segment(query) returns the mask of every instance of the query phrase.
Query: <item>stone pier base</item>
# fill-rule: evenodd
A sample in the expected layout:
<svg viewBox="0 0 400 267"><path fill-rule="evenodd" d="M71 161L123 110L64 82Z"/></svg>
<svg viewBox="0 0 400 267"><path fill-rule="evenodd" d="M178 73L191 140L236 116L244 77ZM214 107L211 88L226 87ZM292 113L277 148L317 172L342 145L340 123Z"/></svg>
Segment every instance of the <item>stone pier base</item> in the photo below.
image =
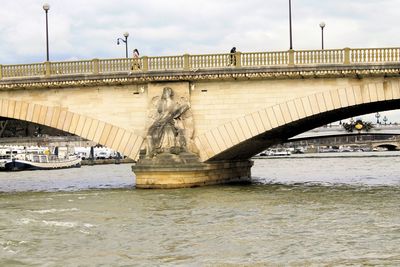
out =
<svg viewBox="0 0 400 267"><path fill-rule="evenodd" d="M176 188L195 187L200 186L241 182L249 182L251 178L251 168L254 162L250 161L232 161L228 162L204 163L190 164L166 164L162 165L150 164L138 164L132 167L132 169L136 176L136 188L159 189L166 188Z"/></svg>

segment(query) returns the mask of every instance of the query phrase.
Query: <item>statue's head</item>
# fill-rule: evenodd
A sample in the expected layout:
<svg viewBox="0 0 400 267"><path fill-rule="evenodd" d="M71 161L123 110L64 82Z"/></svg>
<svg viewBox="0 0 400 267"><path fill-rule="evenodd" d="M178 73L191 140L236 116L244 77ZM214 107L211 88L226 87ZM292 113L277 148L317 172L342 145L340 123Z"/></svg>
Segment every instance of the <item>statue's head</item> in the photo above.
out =
<svg viewBox="0 0 400 267"><path fill-rule="evenodd" d="M173 90L169 87L165 87L163 90L162 97L162 99L165 99L172 98L173 94Z"/></svg>

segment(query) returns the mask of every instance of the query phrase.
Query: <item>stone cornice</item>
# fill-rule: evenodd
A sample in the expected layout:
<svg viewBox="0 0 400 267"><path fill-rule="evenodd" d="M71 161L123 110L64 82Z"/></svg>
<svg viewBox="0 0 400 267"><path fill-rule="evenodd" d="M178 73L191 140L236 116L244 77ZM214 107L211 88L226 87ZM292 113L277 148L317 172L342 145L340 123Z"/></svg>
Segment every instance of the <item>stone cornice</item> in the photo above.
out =
<svg viewBox="0 0 400 267"><path fill-rule="evenodd" d="M358 78L384 76L389 77L400 76L400 62L393 64L383 64L335 65L293 66L238 68L234 67L208 70L199 69L195 69L188 71L160 71L138 72L131 73L121 72L110 74L88 74L66 75L56 75L49 77L33 77L5 79L0 80L0 90L19 89L32 89L74 87L137 84L153 82L199 81L224 80L240 80L263 79L297 79L320 78L330 78L353 77Z"/></svg>

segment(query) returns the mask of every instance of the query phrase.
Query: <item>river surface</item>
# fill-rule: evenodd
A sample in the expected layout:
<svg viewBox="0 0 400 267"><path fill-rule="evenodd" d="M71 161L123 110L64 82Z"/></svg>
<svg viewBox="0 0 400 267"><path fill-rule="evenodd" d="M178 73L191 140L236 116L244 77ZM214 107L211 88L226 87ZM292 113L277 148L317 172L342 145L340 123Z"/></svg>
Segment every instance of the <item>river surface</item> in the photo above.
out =
<svg viewBox="0 0 400 267"><path fill-rule="evenodd" d="M252 172L254 183L250 185L222 186L169 190L136 190L129 164L119 165L87 166L77 169L46 171L30 171L14 173L0 172L0 266L400 266L400 153L380 153L378 158L372 153L321 156L256 159Z"/></svg>

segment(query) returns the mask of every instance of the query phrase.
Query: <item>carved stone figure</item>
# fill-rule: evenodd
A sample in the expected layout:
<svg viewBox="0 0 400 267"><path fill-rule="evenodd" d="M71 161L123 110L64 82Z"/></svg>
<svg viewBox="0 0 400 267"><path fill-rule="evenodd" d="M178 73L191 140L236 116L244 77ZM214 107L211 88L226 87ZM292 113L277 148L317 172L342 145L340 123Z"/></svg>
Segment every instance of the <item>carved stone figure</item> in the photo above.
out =
<svg viewBox="0 0 400 267"><path fill-rule="evenodd" d="M178 101L175 102L173 90L169 87L165 87L163 90L162 96L153 98L152 103L152 110L150 110L150 119L146 139L147 142L146 157L151 158L161 153L166 153L179 154L180 152L187 151L188 138L192 138L193 132L193 122L190 110L190 105L187 99L182 98Z"/></svg>

